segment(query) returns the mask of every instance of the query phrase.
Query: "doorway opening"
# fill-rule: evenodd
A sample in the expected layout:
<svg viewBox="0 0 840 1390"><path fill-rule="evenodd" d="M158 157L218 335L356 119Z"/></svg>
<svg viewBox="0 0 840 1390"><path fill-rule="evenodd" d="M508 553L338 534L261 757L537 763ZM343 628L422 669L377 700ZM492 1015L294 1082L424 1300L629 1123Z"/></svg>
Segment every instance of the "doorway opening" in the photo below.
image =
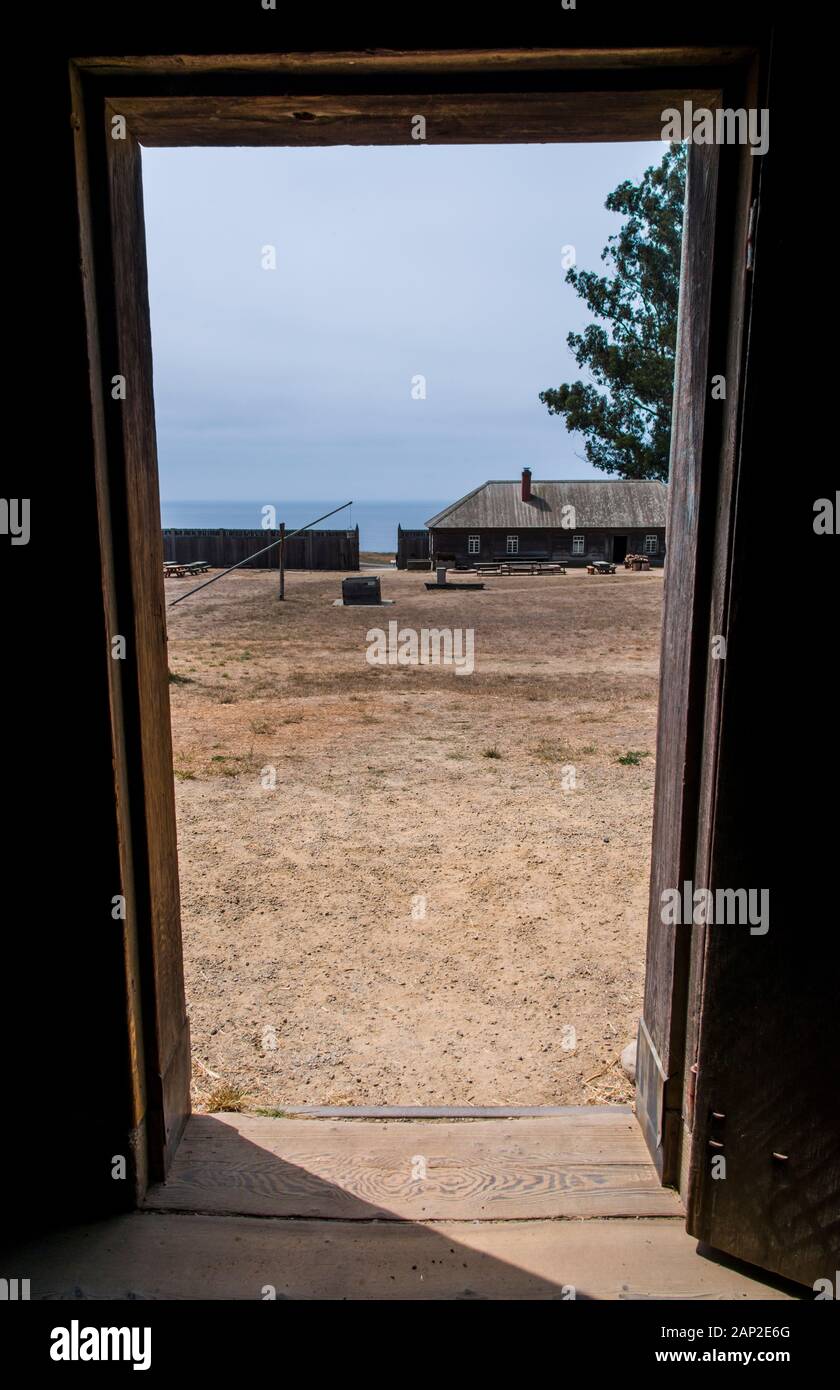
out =
<svg viewBox="0 0 840 1390"><path fill-rule="evenodd" d="M590 316L570 285L546 295L544 275L559 242L580 266L594 265L623 220L604 206L611 189L661 164L662 146L646 143L379 149L144 150L143 173L163 520L169 560L210 561L209 577L249 550L258 552L283 523L287 534L338 502L343 483L359 530L359 563L394 609L335 607L347 569L287 553L284 598L279 600L276 550L186 598L207 576L171 573L165 581L184 956L192 1045L192 1098L195 1108L285 1109L303 1105L558 1106L632 1102L632 1076L620 1065L642 1015L663 586L662 570L592 577L585 564L594 555L623 559L629 539L598 528L599 507L634 511L640 531L664 524L664 487L609 478L579 457L580 443L540 403L540 389L579 373L566 341ZM435 593L431 572L395 570L397 532L438 518L463 496L500 511L477 553L515 558L522 570L482 575L451 516L435 529L435 555L472 568L473 590ZM412 659L409 635L443 629L470 637L473 669ZM399 650L374 660L372 630L388 638L393 618ZM525 449L530 460L526 516L519 470ZM506 255L518 294L504 291Z"/></svg>

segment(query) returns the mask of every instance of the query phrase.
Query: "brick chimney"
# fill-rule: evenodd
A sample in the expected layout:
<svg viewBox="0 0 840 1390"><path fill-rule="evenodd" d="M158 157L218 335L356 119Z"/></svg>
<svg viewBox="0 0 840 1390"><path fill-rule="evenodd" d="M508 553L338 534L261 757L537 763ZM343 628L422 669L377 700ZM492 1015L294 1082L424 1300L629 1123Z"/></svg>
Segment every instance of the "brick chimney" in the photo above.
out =
<svg viewBox="0 0 840 1390"><path fill-rule="evenodd" d="M530 469L526 467L522 469L521 488L521 499L525 502L529 501L531 497L531 479L532 475Z"/></svg>

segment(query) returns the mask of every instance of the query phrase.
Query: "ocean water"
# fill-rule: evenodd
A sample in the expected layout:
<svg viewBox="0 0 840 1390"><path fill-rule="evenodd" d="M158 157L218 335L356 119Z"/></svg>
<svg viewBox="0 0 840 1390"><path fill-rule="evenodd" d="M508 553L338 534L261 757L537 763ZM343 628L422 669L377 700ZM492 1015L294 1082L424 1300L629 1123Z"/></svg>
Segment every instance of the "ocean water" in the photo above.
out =
<svg viewBox="0 0 840 1390"><path fill-rule="evenodd" d="M427 520L448 505L451 499L359 502L320 523L316 529L341 529L359 526L360 549L367 551L396 551L398 524L405 529L421 529ZM262 528L264 501L182 501L161 502L161 520L163 528ZM327 500L275 503L277 524L284 522L288 531L303 527L322 514L341 504L340 498L331 502Z"/></svg>

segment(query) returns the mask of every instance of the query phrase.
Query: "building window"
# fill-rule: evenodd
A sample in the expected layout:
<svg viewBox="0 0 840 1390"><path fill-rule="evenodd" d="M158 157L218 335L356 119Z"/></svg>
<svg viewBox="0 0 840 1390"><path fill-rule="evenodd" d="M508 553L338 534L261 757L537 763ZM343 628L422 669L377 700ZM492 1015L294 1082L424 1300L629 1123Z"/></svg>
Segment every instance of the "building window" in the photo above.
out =
<svg viewBox="0 0 840 1390"><path fill-rule="evenodd" d="M582 555L585 551L585 537L581 534L575 534L572 539L572 554L577 555Z"/></svg>
<svg viewBox="0 0 840 1390"><path fill-rule="evenodd" d="M519 539L518 535L508 535L506 542L506 550L507 554L518 554L519 543Z"/></svg>
<svg viewBox="0 0 840 1390"><path fill-rule="evenodd" d="M468 554L476 554L480 553L480 535L468 535Z"/></svg>
<svg viewBox="0 0 840 1390"><path fill-rule="evenodd" d="M644 548L644 554L657 554L659 547L657 535L653 534L645 535Z"/></svg>

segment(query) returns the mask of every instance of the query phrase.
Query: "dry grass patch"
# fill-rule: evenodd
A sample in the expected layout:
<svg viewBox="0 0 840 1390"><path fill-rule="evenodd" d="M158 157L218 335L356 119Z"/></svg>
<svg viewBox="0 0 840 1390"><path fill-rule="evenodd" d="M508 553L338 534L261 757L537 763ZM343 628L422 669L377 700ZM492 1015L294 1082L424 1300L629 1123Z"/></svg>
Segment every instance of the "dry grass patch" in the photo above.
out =
<svg viewBox="0 0 840 1390"><path fill-rule="evenodd" d="M223 1082L212 1091L206 1099L205 1106L208 1113L226 1112L239 1113L245 1109L246 1094L237 1085Z"/></svg>

